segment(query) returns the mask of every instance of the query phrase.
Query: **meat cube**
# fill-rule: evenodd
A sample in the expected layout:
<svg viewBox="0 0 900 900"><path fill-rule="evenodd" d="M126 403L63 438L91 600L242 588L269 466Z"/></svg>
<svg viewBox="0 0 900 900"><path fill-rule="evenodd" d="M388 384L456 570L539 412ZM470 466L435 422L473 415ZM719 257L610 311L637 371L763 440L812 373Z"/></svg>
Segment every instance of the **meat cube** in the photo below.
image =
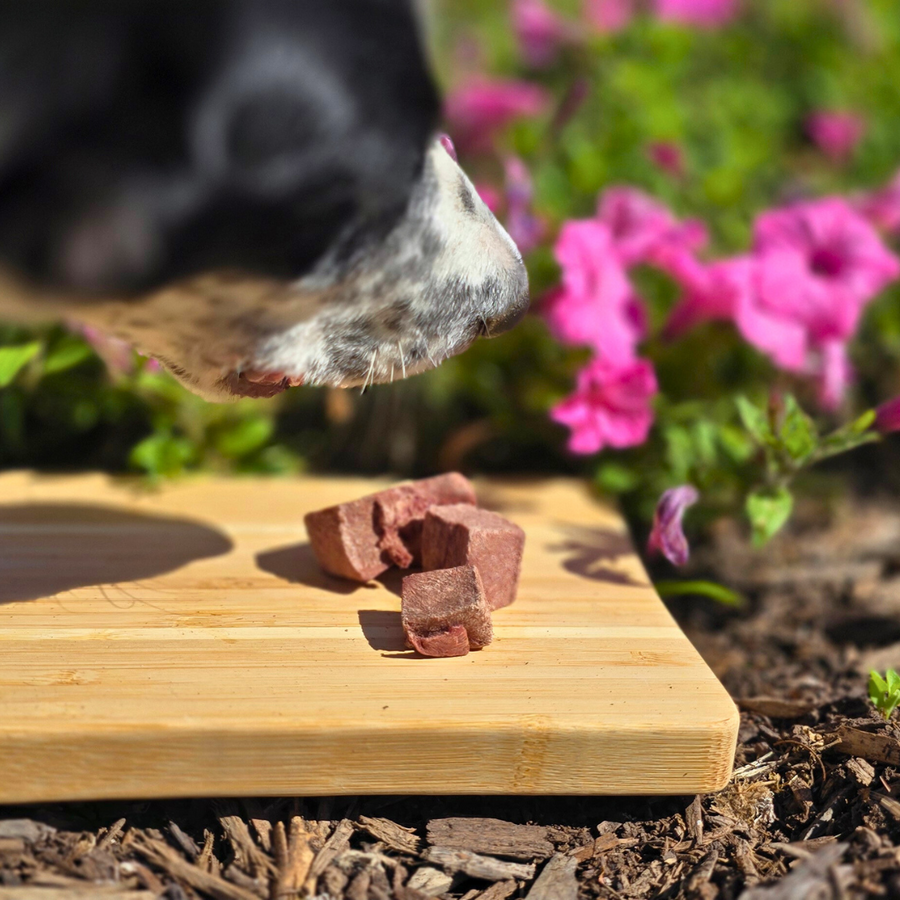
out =
<svg viewBox="0 0 900 900"><path fill-rule="evenodd" d="M490 612L486 602L483 585L478 570L470 565L412 574L405 577L402 583L401 614L403 627L409 644L425 656L452 656L463 655L470 649L480 649L492 641L493 633Z"/></svg>
<svg viewBox="0 0 900 900"><path fill-rule="evenodd" d="M524 531L498 514L466 505L458 504L432 508L426 515L422 535L423 568L427 570L448 568L466 565L477 567L481 575L488 607L493 610L509 605L515 600L521 566L525 536Z"/></svg>
<svg viewBox="0 0 900 900"><path fill-rule="evenodd" d="M420 635L414 632L407 632L407 643L421 655L431 657L453 657L467 655L470 649L469 640L466 628L462 625L451 625L446 630Z"/></svg>
<svg viewBox="0 0 900 900"><path fill-rule="evenodd" d="M443 504L475 504L475 495L471 483L457 472L405 484L305 515L305 522L313 551L321 567L328 573L364 583L377 576L393 565L407 567L420 561L422 525L425 513L433 506Z"/></svg>

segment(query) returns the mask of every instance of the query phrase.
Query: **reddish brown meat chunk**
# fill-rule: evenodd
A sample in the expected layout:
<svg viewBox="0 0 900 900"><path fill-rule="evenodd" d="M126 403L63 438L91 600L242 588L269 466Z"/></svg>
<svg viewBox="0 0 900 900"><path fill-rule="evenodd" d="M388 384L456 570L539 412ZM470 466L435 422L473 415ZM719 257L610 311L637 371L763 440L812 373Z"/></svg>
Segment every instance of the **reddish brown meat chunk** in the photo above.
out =
<svg viewBox="0 0 900 900"><path fill-rule="evenodd" d="M405 484L306 515L305 522L314 554L324 570L338 576L362 582L372 579L393 565L407 567L420 561L423 518L428 509L441 504L475 504L475 495L471 483L457 472Z"/></svg>
<svg viewBox="0 0 900 900"><path fill-rule="evenodd" d="M475 566L481 574L488 607L493 610L509 605L515 598L521 567L525 536L521 528L495 513L466 505L457 504L433 508L426 515L422 534L423 566L426 570L441 569L465 565Z"/></svg>
<svg viewBox="0 0 900 900"><path fill-rule="evenodd" d="M463 625L452 625L445 630L422 635L412 632L407 633L407 643L421 655L431 657L453 657L467 655L470 649L467 631Z"/></svg>
<svg viewBox="0 0 900 900"><path fill-rule="evenodd" d="M412 574L403 578L401 610L402 622L409 644L425 656L460 656L465 633L465 649L478 649L490 643L493 637L493 629L480 574L473 566L463 566Z"/></svg>

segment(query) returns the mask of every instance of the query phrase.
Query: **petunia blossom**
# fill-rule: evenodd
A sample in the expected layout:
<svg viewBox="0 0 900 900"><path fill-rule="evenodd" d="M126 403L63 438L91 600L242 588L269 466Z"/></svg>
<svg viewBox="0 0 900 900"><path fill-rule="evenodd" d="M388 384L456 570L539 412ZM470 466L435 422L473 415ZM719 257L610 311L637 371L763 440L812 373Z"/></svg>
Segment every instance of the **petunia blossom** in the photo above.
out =
<svg viewBox="0 0 900 900"><path fill-rule="evenodd" d="M752 253L707 265L696 263L683 265L677 275L686 292L666 326L666 335L672 338L703 319L732 319L744 338L772 358L781 369L816 378L822 404L829 409L838 405L852 377L846 344L856 331L863 309L888 283L900 275L900 261L885 247L874 228L841 198L824 198L763 213L755 223L755 241Z"/></svg>
<svg viewBox="0 0 900 900"><path fill-rule="evenodd" d="M657 141L651 143L647 149L648 156L653 164L661 171L677 179L683 177L685 173L684 155L679 145L670 141Z"/></svg>
<svg viewBox="0 0 900 900"><path fill-rule="evenodd" d="M445 101L445 116L456 143L462 148L471 151L490 149L493 137L496 132L517 118L538 116L544 113L550 102L549 94L541 86L522 80L480 78L466 83L450 92Z"/></svg>
<svg viewBox="0 0 900 900"><path fill-rule="evenodd" d="M578 373L575 392L551 409L551 419L572 429L568 445L570 452L581 454L595 454L605 447L622 448L639 445L645 441L653 422L652 398L657 393L657 382L652 365L646 360L636 359L624 365L618 365L597 357Z"/></svg>
<svg viewBox="0 0 900 900"><path fill-rule="evenodd" d="M639 189L625 186L614 186L605 190L598 199L597 219L609 227L618 253L626 267L641 263L650 263L668 271L678 265L683 254L693 254L705 245L707 238L705 226L698 220L679 221L669 209L652 197Z"/></svg>
<svg viewBox="0 0 900 900"><path fill-rule="evenodd" d="M810 115L806 122L807 133L816 145L831 159L836 162L843 162L851 156L864 136L866 128L865 120L859 115L849 112L831 111L823 110Z"/></svg>
<svg viewBox="0 0 900 900"><path fill-rule="evenodd" d="M789 317L781 316L760 304L756 292L756 261L751 254L719 260L707 265L696 260L681 267L677 277L684 289L684 295L670 315L663 333L669 340L674 339L690 328L705 320L731 320L748 343L770 356L779 367L793 371L805 371L807 360L807 332L803 324Z"/></svg>
<svg viewBox="0 0 900 900"><path fill-rule="evenodd" d="M873 428L882 434L886 434L894 432L900 431L900 397L895 398L880 405L876 410L876 416Z"/></svg>
<svg viewBox="0 0 900 900"><path fill-rule="evenodd" d="M102 360L111 374L116 375L122 375L131 374L135 368L135 353L132 346L126 342L107 333L93 326L69 320L66 323L70 331L82 337Z"/></svg>
<svg viewBox="0 0 900 900"><path fill-rule="evenodd" d="M856 199L854 205L858 212L874 225L890 233L900 233L900 171L898 171L891 181L883 187L860 197Z"/></svg>
<svg viewBox="0 0 900 900"><path fill-rule="evenodd" d="M675 565L683 565L689 560L689 545L683 531L682 522L685 510L699 500L699 492L691 485L683 485L665 491L658 502L654 515L653 524L647 547L648 553L660 552Z"/></svg>
<svg viewBox="0 0 900 900"><path fill-rule="evenodd" d="M855 332L863 307L900 274L900 260L886 247L873 227L842 198L831 197L797 204L764 213L755 222L754 254L759 266L757 285L760 304L771 311L802 323L809 333L811 342L818 343L835 338L845 340Z"/></svg>
<svg viewBox="0 0 900 900"><path fill-rule="evenodd" d="M526 64L534 68L543 68L553 63L564 45L576 38L574 26L550 7L542 0L512 0L510 10L513 30L516 36L521 54Z"/></svg>
<svg viewBox="0 0 900 900"><path fill-rule="evenodd" d="M583 9L585 19L598 31L602 33L615 33L627 27L634 17L636 10L636 0L584 0Z"/></svg>
<svg viewBox="0 0 900 900"><path fill-rule="evenodd" d="M653 9L660 20L708 28L723 26L736 17L740 10L739 0L654 0Z"/></svg>
<svg viewBox="0 0 900 900"><path fill-rule="evenodd" d="M540 243L545 231L544 223L532 210L533 187L530 175L523 161L517 157L511 156L506 159L504 164L506 180L506 229L520 251L524 255L530 252Z"/></svg>
<svg viewBox="0 0 900 900"><path fill-rule="evenodd" d="M554 250L562 271L562 283L544 302L543 313L551 331L557 339L566 344L588 346L607 361L618 365L634 360L637 345L644 333L643 313L615 247L610 228L593 219L568 221L561 229Z"/></svg>

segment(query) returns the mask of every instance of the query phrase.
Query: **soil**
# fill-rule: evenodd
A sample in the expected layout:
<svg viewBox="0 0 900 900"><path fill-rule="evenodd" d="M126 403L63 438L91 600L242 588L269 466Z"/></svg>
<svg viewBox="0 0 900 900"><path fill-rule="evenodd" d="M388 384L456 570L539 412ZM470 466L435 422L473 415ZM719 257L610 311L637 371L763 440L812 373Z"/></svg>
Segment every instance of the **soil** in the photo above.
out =
<svg viewBox="0 0 900 900"><path fill-rule="evenodd" d="M737 898L752 899L900 897L900 727L875 715L867 696L868 671L900 664L900 509L873 501L837 510L823 528L821 508L800 513L795 528L761 553L752 553L732 526L723 523L708 546L695 553L692 575L713 577L746 596L743 606L733 610L699 598L678 598L670 608L737 702L743 713L734 777L726 789L714 795L666 798L508 797L356 797L77 803L0 809L0 900L71 900L75 898L263 900L309 896L373 900L419 900L430 895L469 900L612 898Z"/></svg>

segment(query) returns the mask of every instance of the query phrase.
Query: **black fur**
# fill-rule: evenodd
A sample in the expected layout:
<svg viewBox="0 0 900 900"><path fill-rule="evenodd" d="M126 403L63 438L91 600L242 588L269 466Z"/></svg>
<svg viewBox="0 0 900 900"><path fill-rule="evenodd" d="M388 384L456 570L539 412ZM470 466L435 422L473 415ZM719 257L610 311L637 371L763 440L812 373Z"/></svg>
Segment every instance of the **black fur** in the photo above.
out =
<svg viewBox="0 0 900 900"><path fill-rule="evenodd" d="M410 0L0 0L0 263L36 284L86 295L138 293L199 272L226 268L274 278L297 278L340 240L353 248L386 235L404 211L440 110L438 97L423 57Z"/></svg>

